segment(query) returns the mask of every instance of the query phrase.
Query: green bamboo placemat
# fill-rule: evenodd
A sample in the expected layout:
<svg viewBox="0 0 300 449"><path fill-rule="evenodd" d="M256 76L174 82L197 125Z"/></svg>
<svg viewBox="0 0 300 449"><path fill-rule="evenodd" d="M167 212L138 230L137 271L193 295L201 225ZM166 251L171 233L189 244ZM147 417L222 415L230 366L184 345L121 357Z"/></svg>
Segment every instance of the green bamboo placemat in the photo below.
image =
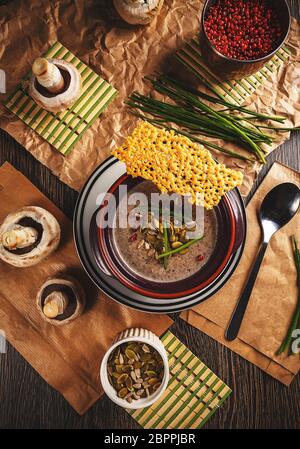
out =
<svg viewBox="0 0 300 449"><path fill-rule="evenodd" d="M206 65L204 59L201 54L201 49L198 41L195 39L190 42L182 49L177 54L177 59L181 61L185 66L187 63L192 65L192 70L198 77L203 78L204 82L210 86L216 93L228 101L234 104L241 104L257 90L273 72L274 72L287 60L290 55L289 49L285 46L280 49L273 57L270 61L267 62L263 68L253 75L244 78L240 80L225 81L225 82L212 73Z"/></svg>
<svg viewBox="0 0 300 449"><path fill-rule="evenodd" d="M231 389L220 379L202 362L175 336L169 330L161 339L164 344L168 354L170 370L170 378L168 387L161 399L149 407L137 410L128 410L128 412L143 428L150 429L200 429L215 412L231 393Z"/></svg>
<svg viewBox="0 0 300 449"><path fill-rule="evenodd" d="M5 101L5 106L22 120L26 124L64 155L68 154L83 135L111 102L117 94L116 90L60 43L56 42L44 55L45 57L61 59L74 64L81 74L82 80L82 92L80 98L68 109L59 113L52 113L45 110L36 104L26 91L26 82L32 74L29 72L9 98Z"/></svg>

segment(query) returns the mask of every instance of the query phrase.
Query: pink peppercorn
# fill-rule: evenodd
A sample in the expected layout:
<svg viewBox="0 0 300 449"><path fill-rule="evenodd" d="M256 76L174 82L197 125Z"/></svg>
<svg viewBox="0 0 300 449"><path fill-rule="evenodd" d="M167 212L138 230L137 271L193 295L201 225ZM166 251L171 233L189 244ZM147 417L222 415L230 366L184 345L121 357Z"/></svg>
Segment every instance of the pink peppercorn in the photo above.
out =
<svg viewBox="0 0 300 449"><path fill-rule="evenodd" d="M205 22L205 29L208 37L213 46L221 53L227 57L242 60L249 60L258 59L267 55L277 48L282 35L282 31L279 19L276 11L272 8L267 0L217 0L215 4L209 8Z"/></svg>
<svg viewBox="0 0 300 449"><path fill-rule="evenodd" d="M136 241L137 239L137 233L133 233L129 238L129 241L132 242Z"/></svg>

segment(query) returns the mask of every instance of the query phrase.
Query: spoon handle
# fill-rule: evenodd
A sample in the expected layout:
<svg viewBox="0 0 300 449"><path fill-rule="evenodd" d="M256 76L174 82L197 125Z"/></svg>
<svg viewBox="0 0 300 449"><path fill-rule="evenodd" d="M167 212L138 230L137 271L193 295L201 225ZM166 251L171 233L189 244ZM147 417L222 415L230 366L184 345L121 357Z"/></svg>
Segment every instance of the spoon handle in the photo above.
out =
<svg viewBox="0 0 300 449"><path fill-rule="evenodd" d="M229 341L233 341L237 336L248 304L256 279L257 275L264 257L264 255L268 245L268 242L263 242L257 255L255 262L253 266L246 284L233 313L225 334L225 338Z"/></svg>

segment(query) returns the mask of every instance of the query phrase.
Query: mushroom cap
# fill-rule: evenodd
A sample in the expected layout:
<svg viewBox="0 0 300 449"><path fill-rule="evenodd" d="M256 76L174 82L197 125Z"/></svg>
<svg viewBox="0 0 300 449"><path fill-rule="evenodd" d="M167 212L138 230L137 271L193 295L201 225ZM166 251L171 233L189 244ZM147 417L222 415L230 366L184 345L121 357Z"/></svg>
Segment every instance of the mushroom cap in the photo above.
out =
<svg viewBox="0 0 300 449"><path fill-rule="evenodd" d="M128 23L134 25L145 25L150 23L159 12L163 4L164 0L149 0L146 4L144 0L137 1L123 0L114 0L114 4L115 8L120 16Z"/></svg>
<svg viewBox="0 0 300 449"><path fill-rule="evenodd" d="M16 267L26 267L36 265L54 251L55 251L60 241L61 233L60 227L58 222L54 216L46 210L40 207L32 206L24 207L15 212L9 214L0 226L0 236L5 232L11 230L24 219L30 219L42 229L40 239L34 247L27 252L20 254L14 250L8 250L0 241L0 257L3 261Z"/></svg>
<svg viewBox="0 0 300 449"><path fill-rule="evenodd" d="M83 313L86 301L85 294L83 289L77 280L70 276L65 276L65 274L63 278L51 278L46 281L41 287L37 294L37 300L36 298L37 307L42 318L46 321L53 325L59 326L67 324L75 319ZM63 314L57 317L53 318L48 318L43 312L43 308L44 302L48 295L44 296L45 290L50 287L50 289L53 285L53 291L55 291L56 286L60 286L64 289L64 293L67 294L68 289L72 290L76 304L74 311L69 317L63 318ZM71 301L71 298L69 298L69 305Z"/></svg>
<svg viewBox="0 0 300 449"><path fill-rule="evenodd" d="M79 97L81 93L81 76L79 72L76 67L72 64L63 60L55 59L49 59L49 61L55 65L60 69L69 73L70 81L68 87L64 91L60 93L47 96L42 94L36 87L36 76L32 74L29 84L29 93L36 103L46 110L57 113L66 109L73 104Z"/></svg>

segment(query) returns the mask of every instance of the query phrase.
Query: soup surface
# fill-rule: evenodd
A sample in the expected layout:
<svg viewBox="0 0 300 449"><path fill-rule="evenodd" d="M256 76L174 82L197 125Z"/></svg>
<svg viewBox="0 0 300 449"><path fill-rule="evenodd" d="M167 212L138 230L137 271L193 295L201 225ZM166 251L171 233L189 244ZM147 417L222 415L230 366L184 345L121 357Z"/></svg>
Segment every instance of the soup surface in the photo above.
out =
<svg viewBox="0 0 300 449"><path fill-rule="evenodd" d="M134 207L127 204L127 208L122 207L124 201L128 202L128 195L120 201L117 211L117 225L113 230L117 256L121 259L128 269L140 277L148 280L162 283L179 281L188 278L200 270L206 263L211 263L210 259L214 251L217 238L217 222L214 210L207 211L202 209L204 238L191 246L186 254L174 254L168 260L168 264L166 270L160 261L156 259L151 248L140 247L140 243L143 237L140 230L134 231L137 235L135 239L132 239L133 231L129 225L125 228L118 226L120 218L124 219L124 213L126 213L126 219ZM151 182L144 181L130 191L130 193L140 192L146 194L149 199L152 193L159 192Z"/></svg>

